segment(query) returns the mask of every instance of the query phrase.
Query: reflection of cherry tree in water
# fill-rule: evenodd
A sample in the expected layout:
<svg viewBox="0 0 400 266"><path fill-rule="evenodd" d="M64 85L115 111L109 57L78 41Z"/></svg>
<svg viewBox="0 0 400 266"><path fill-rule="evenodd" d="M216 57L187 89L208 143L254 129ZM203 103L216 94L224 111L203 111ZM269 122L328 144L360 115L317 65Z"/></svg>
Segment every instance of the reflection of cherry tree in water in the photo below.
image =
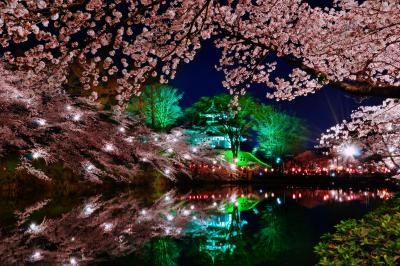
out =
<svg viewBox="0 0 400 266"><path fill-rule="evenodd" d="M283 218L278 216L275 214L269 212L265 212L261 215L262 223L262 228L256 236L257 241L255 245L259 251L270 256L276 255L276 254L281 252L287 250L287 246L288 240L287 235L285 231L285 223Z"/></svg>
<svg viewBox="0 0 400 266"><path fill-rule="evenodd" d="M182 206L180 202L176 200L174 191L170 191L157 200L149 207L144 208L142 203L134 193L125 193L108 200L102 200L98 197L90 198L83 204L62 215L61 218L51 219L44 218L39 222L28 222L29 213L20 213L21 220L17 223L22 225L14 231L0 237L2 241L0 248L0 255L4 264L11 265L17 265L21 262L32 262L39 261L46 264L84 264L97 259L100 254L107 258L119 257L138 249L152 238L169 236L174 237L178 236L189 217L180 215ZM28 212L33 208L27 208Z"/></svg>
<svg viewBox="0 0 400 266"><path fill-rule="evenodd" d="M220 188L217 192L178 194L174 191L167 192L160 197L131 191L108 198L104 196L96 196L72 205L66 200L44 199L22 210L15 211L15 229L5 233L4 228L0 231L0 250L1 263L8 265L20 265L24 263L36 262L47 265L74 264L84 265L100 261L125 262L140 261L134 265L175 265L187 260L192 265L209 265L214 260L209 256L214 254L215 265L263 265L289 252L303 252L305 243L313 243L304 239L310 238L310 221L304 220L304 208L313 208L319 204L309 207L303 202L325 202L328 194L333 203L341 203L340 199L364 201L370 192L374 198L375 191L347 193L343 191L338 192L325 190L315 191L311 194L304 190L291 192L292 197L285 197L284 191L278 192L249 191L237 188ZM382 200L389 198L391 194L385 190L379 191L375 195ZM297 197L299 208L285 202L294 201L293 194ZM54 208L58 211L58 215L52 215ZM249 221L248 225L243 226L245 220Z"/></svg>
<svg viewBox="0 0 400 266"><path fill-rule="evenodd" d="M179 257L181 249L178 246L173 239L169 238L157 238L149 241L143 248L144 257L148 258L147 265L162 266L173 266L177 265L177 260Z"/></svg>

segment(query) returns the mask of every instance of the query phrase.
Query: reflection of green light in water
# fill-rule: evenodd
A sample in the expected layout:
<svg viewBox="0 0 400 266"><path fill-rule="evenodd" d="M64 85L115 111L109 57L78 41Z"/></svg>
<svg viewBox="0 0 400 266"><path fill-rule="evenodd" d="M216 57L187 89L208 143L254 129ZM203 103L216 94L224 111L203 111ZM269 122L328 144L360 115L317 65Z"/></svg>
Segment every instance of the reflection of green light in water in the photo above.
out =
<svg viewBox="0 0 400 266"><path fill-rule="evenodd" d="M221 254L228 254L232 255L236 249L236 245L233 243L237 237L241 236L241 230L243 224L248 223L245 221L241 221L239 208L232 204L231 211L225 214L217 215L213 215L207 226L206 233L206 237L205 243L199 246L199 251L203 251L207 253L211 258L214 263L217 256Z"/></svg>
<svg viewBox="0 0 400 266"><path fill-rule="evenodd" d="M225 203L224 208L224 212L227 213L231 213L234 211L234 207L237 202L237 205L239 212L246 211L253 209L260 201L260 200L254 197L240 197L236 199L236 202L229 202Z"/></svg>

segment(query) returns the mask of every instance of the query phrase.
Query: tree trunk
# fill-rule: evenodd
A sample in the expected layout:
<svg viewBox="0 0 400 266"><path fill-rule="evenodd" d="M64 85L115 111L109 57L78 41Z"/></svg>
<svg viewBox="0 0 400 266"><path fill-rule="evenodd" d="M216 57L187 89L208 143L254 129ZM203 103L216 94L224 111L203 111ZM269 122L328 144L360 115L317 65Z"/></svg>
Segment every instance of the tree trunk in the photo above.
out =
<svg viewBox="0 0 400 266"><path fill-rule="evenodd" d="M154 90L153 85L150 86L151 102L151 126L154 131L155 129L155 107L154 94Z"/></svg>

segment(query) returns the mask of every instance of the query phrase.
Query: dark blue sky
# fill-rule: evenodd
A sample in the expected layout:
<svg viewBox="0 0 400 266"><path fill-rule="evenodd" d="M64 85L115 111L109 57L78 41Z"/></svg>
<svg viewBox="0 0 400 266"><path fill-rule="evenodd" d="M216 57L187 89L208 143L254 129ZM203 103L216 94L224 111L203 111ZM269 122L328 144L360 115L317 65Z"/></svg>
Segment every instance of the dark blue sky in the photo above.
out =
<svg viewBox="0 0 400 266"><path fill-rule="evenodd" d="M299 97L290 102L283 101L277 102L266 98L267 87L258 85L254 86L250 89L251 94L265 103L273 105L284 111L304 119L307 123L311 132L310 143L311 147L317 137L328 128L341 121L349 118L351 111L361 105L377 104L383 100L371 97L362 101L360 98L349 95L337 89L326 87L314 94L307 96ZM171 85L181 90L184 94L181 104L185 108L189 106L203 96L210 96L228 92L222 86L221 81L224 79L222 73L217 71L214 66L217 64L219 57L219 52L211 42L205 44L194 60L188 64L180 66L175 80L171 81ZM279 75L284 75L288 68L284 66Z"/></svg>

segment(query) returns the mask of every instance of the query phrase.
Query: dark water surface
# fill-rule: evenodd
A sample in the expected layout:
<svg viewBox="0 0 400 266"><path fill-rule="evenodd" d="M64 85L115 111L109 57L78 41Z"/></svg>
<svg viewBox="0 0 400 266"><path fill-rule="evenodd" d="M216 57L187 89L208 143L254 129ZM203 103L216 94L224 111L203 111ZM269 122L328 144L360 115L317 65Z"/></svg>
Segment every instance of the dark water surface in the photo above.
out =
<svg viewBox="0 0 400 266"><path fill-rule="evenodd" d="M287 187L281 188L269 188L265 186L217 186L182 190L154 191L147 189L131 189L123 192L84 196L61 196L13 198L2 199L0 203L0 265L170 265L313 265L317 262L313 252L313 247L319 240L322 234L333 231L333 226L341 220L351 218L359 218L391 197L393 193L385 188L365 188L361 189L341 188L324 189Z"/></svg>

